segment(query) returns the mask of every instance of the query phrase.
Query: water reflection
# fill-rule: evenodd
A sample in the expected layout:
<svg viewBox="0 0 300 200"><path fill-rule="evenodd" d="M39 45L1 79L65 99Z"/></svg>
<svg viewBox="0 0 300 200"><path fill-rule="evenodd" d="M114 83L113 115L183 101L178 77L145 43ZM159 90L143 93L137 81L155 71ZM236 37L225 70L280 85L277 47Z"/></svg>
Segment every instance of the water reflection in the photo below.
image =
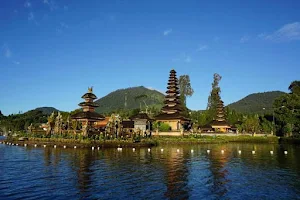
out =
<svg viewBox="0 0 300 200"><path fill-rule="evenodd" d="M228 161L230 154L229 150L223 145L221 145L214 148L214 150L209 154L208 158L210 162L209 169L211 171L212 177L208 182L209 185L211 181L212 182L211 191L211 193L216 195L216 196L220 198L226 195L227 191L226 184L230 181L227 177L228 171L226 168L226 165Z"/></svg>
<svg viewBox="0 0 300 200"><path fill-rule="evenodd" d="M76 152L73 158L74 160L74 162L72 162L72 165L78 166L78 169L76 170L77 174L77 182L79 191L83 194L86 193L92 183L92 177L91 179L92 173L93 172L90 168L95 158L93 158L91 153L87 152L87 150L82 150L80 151L76 151Z"/></svg>
<svg viewBox="0 0 300 200"><path fill-rule="evenodd" d="M168 155L167 159L165 159L163 163L162 161L163 168L165 172L165 178L166 182L167 190L164 194L165 197L171 199L187 199L189 198L189 194L188 179L189 171L187 165L190 159L190 155L186 152L180 153L180 150L179 153L178 153L176 148L171 148L169 149L170 153Z"/></svg>
<svg viewBox="0 0 300 200"><path fill-rule="evenodd" d="M300 160L299 156L300 150L299 146L283 145L249 144L225 144L223 145L166 146L152 149L149 153L147 149L138 149L134 150L123 148L122 152L115 149L96 150L84 149L67 149L48 147L44 148L20 147L0 145L0 155L4 157L0 161L1 170L0 185L0 193L7 197L14 199L25 195L47 199L66 197L73 199L192 199L226 199L255 198L262 199L269 197L288 199L298 198L300 191ZM289 151L286 156L284 150ZM251 154L254 149L256 154ZM272 149L273 155L269 154ZM53 194L48 191L55 191ZM162 153L161 148L165 148ZM207 153L207 149L212 150ZM17 191L27 191L22 193ZM5 187L1 186L5 183Z"/></svg>

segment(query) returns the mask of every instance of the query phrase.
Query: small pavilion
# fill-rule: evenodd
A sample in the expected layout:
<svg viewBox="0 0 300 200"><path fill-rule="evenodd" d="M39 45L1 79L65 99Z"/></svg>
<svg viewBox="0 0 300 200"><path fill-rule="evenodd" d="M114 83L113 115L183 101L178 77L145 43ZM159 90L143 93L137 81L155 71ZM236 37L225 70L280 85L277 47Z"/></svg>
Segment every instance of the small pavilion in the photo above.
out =
<svg viewBox="0 0 300 200"><path fill-rule="evenodd" d="M131 117L130 118L134 123L134 129L136 130L140 130L144 132L149 130L150 131L151 124L153 120L154 119L151 119L148 115L148 114L140 112L139 114L138 112L138 114Z"/></svg>
<svg viewBox="0 0 300 200"><path fill-rule="evenodd" d="M83 98L85 101L78 104L78 105L82 107L82 111L71 116L71 119L74 120L82 122L82 125L83 135L86 136L88 135L89 131L90 130L94 127L94 123L100 121L105 120L105 117L95 112L95 108L98 107L98 104L97 104L93 101L98 98L95 96L97 95L93 94L93 88L91 87L92 88L88 88L88 92L84 94L81 98Z"/></svg>
<svg viewBox="0 0 300 200"><path fill-rule="evenodd" d="M164 104L165 104L162 108L160 114L155 117L155 118L157 122L161 122L169 124L171 128L171 130L179 130L182 128L183 124L189 122L190 120L185 117L183 113L183 107L180 100L179 96L180 92L179 94L178 80L176 76L176 72L173 68L170 72L170 74L167 89Z"/></svg>

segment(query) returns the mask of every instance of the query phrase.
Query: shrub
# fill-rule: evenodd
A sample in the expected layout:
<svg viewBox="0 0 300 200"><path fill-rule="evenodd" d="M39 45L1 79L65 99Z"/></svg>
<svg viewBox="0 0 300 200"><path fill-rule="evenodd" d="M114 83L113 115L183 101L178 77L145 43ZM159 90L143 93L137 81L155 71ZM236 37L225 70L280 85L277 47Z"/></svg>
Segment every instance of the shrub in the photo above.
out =
<svg viewBox="0 0 300 200"><path fill-rule="evenodd" d="M172 130L171 129L170 125L166 123L163 123L161 122L158 128L160 130L158 131L165 132Z"/></svg>

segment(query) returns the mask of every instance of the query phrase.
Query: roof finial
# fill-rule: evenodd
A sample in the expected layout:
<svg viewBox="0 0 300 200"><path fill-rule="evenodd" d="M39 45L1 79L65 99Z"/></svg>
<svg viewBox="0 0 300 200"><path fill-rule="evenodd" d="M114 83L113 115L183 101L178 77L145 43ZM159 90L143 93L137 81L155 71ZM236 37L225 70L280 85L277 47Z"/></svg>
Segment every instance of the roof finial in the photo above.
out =
<svg viewBox="0 0 300 200"><path fill-rule="evenodd" d="M88 93L93 93L93 85L92 87L88 87Z"/></svg>

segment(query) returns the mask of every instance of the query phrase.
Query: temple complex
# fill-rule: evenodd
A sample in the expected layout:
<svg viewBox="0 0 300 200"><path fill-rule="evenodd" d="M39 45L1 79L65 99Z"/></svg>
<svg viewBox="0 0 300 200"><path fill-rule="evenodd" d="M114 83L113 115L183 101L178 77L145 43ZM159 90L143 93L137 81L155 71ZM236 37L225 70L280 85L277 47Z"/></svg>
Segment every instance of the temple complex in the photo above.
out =
<svg viewBox="0 0 300 200"><path fill-rule="evenodd" d="M178 84L178 80L176 76L176 72L173 68L170 72L169 80L164 103L165 104L161 110L161 113L155 117L156 121L159 122L163 122L169 124L171 128L171 130L180 130L183 124L190 121L188 120L190 119L185 118L183 113L183 109L182 105L180 101Z"/></svg>
<svg viewBox="0 0 300 200"><path fill-rule="evenodd" d="M212 121L211 125L212 129L216 132L228 132L231 127L227 121L226 120L225 116L224 103L221 99L219 95L218 96L218 101L216 111L216 119Z"/></svg>
<svg viewBox="0 0 300 200"><path fill-rule="evenodd" d="M93 101L97 98L95 94L93 94L93 88L91 87L92 88L88 88L88 92L84 94L81 98L83 98L85 101L78 104L78 105L82 107L82 111L71 116L71 119L74 120L82 122L82 126L83 134L85 136L87 136L90 129L94 127L94 123L105 119L105 117L95 112L95 108L99 106Z"/></svg>

